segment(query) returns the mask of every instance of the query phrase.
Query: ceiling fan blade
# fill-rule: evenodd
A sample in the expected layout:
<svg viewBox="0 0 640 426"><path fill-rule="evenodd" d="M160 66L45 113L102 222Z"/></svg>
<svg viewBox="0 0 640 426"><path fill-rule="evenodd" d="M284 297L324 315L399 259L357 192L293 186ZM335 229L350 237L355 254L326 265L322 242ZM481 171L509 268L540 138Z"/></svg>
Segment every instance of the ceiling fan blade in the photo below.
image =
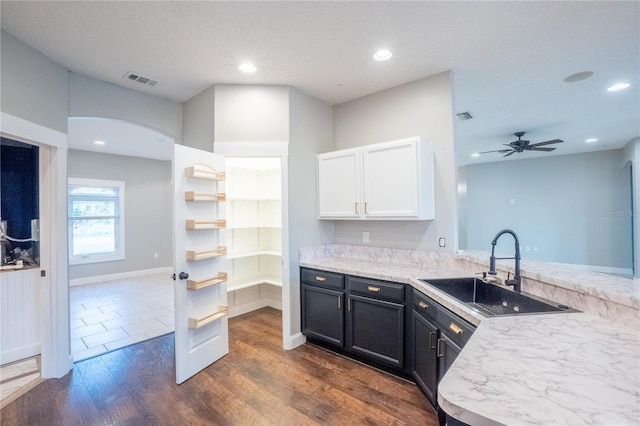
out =
<svg viewBox="0 0 640 426"><path fill-rule="evenodd" d="M492 152L505 153L513 150L509 149L503 149L501 150L497 150L489 151L479 152L479 154L494 153Z"/></svg>
<svg viewBox="0 0 640 426"><path fill-rule="evenodd" d="M511 150L511 151L504 155L504 157L510 156L511 155L515 153L516 152L515 150Z"/></svg>
<svg viewBox="0 0 640 426"><path fill-rule="evenodd" d="M528 148L528 150L535 151L542 151L549 152L555 150L556 148L537 147L536 147L535 146L533 147Z"/></svg>
<svg viewBox="0 0 640 426"><path fill-rule="evenodd" d="M563 141L559 139L553 139L555 140L551 140L537 143L529 145L535 147L540 146L547 145L551 144L562 143Z"/></svg>

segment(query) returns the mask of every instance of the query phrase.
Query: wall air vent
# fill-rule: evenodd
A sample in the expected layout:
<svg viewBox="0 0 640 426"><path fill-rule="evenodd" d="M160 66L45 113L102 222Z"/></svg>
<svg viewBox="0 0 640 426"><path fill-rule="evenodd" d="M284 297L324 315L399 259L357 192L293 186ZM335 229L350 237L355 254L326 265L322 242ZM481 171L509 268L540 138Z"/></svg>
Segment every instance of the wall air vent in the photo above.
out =
<svg viewBox="0 0 640 426"><path fill-rule="evenodd" d="M158 82L155 80L140 75L136 73L130 72L128 72L123 78L126 80L137 82L148 86L155 86Z"/></svg>
<svg viewBox="0 0 640 426"><path fill-rule="evenodd" d="M464 113L460 113L456 114L457 118L461 120L468 120L472 118L471 114L468 112L462 112Z"/></svg>

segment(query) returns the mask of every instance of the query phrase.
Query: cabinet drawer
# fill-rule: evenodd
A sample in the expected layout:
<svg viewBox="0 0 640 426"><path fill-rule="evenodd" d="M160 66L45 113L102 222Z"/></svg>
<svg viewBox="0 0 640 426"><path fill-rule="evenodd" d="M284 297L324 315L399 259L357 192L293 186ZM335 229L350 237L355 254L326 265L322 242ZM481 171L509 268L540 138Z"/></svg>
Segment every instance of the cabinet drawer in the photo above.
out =
<svg viewBox="0 0 640 426"><path fill-rule="evenodd" d="M457 315L451 312L420 292L414 289L413 296L413 306L415 311L424 317L434 322L439 329L441 333L446 334L453 342L461 347L467 342L475 330L474 326L461 318Z"/></svg>
<svg viewBox="0 0 640 426"><path fill-rule="evenodd" d="M413 304L414 310L425 318L433 321L437 321L439 306L436 302L431 299L420 292L414 289L413 292Z"/></svg>
<svg viewBox="0 0 640 426"><path fill-rule="evenodd" d="M344 275L336 273L310 269L305 268L301 268L301 281L306 284L327 288L340 289L338 290L344 289Z"/></svg>
<svg viewBox="0 0 640 426"><path fill-rule="evenodd" d="M349 292L352 294L357 294L377 299L392 301L401 303L404 302L404 294L405 288L404 284L379 281L349 276L347 279Z"/></svg>

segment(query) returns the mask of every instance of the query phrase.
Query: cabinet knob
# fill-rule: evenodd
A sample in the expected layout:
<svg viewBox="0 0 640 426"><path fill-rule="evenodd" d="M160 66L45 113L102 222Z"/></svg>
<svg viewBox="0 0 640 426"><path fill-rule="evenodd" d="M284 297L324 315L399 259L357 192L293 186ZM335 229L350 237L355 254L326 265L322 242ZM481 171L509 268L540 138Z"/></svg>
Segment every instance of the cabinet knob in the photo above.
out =
<svg viewBox="0 0 640 426"><path fill-rule="evenodd" d="M418 305L419 305L419 307L423 309L427 309L428 308L428 304L422 301L420 301Z"/></svg>

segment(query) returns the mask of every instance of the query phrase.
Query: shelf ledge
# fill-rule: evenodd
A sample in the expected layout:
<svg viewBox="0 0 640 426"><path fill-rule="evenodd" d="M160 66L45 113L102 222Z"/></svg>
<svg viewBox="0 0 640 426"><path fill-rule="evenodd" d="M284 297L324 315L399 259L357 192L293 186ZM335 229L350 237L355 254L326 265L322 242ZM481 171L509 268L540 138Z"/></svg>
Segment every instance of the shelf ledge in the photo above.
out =
<svg viewBox="0 0 640 426"><path fill-rule="evenodd" d="M211 286L220 284L227 281L228 275L226 272L220 272L217 276L203 280L198 281L194 280L187 280L187 289L193 291L194 291Z"/></svg>
<svg viewBox="0 0 640 426"><path fill-rule="evenodd" d="M208 193L197 193L193 191L185 191L185 202L222 202L226 201L226 193L218 193L214 194Z"/></svg>
<svg viewBox="0 0 640 426"><path fill-rule="evenodd" d="M219 181L223 181L225 178L225 173L216 171L208 167L201 165L196 165L185 168L185 176L188 178L194 178L210 180Z"/></svg>
<svg viewBox="0 0 640 426"><path fill-rule="evenodd" d="M222 229L226 228L226 220L208 221L199 221L188 219L185 222L185 226L187 230L205 230L218 229Z"/></svg>
<svg viewBox="0 0 640 426"><path fill-rule="evenodd" d="M190 250L191 251L186 251L186 255L187 261L198 261L217 257L226 255L227 251L227 247L222 246L209 251L203 251L199 252Z"/></svg>
<svg viewBox="0 0 640 426"><path fill-rule="evenodd" d="M228 306L224 305L220 305L217 312L214 313L203 318L195 319L197 318L188 318L188 325L190 329L198 329L207 325L228 315Z"/></svg>

